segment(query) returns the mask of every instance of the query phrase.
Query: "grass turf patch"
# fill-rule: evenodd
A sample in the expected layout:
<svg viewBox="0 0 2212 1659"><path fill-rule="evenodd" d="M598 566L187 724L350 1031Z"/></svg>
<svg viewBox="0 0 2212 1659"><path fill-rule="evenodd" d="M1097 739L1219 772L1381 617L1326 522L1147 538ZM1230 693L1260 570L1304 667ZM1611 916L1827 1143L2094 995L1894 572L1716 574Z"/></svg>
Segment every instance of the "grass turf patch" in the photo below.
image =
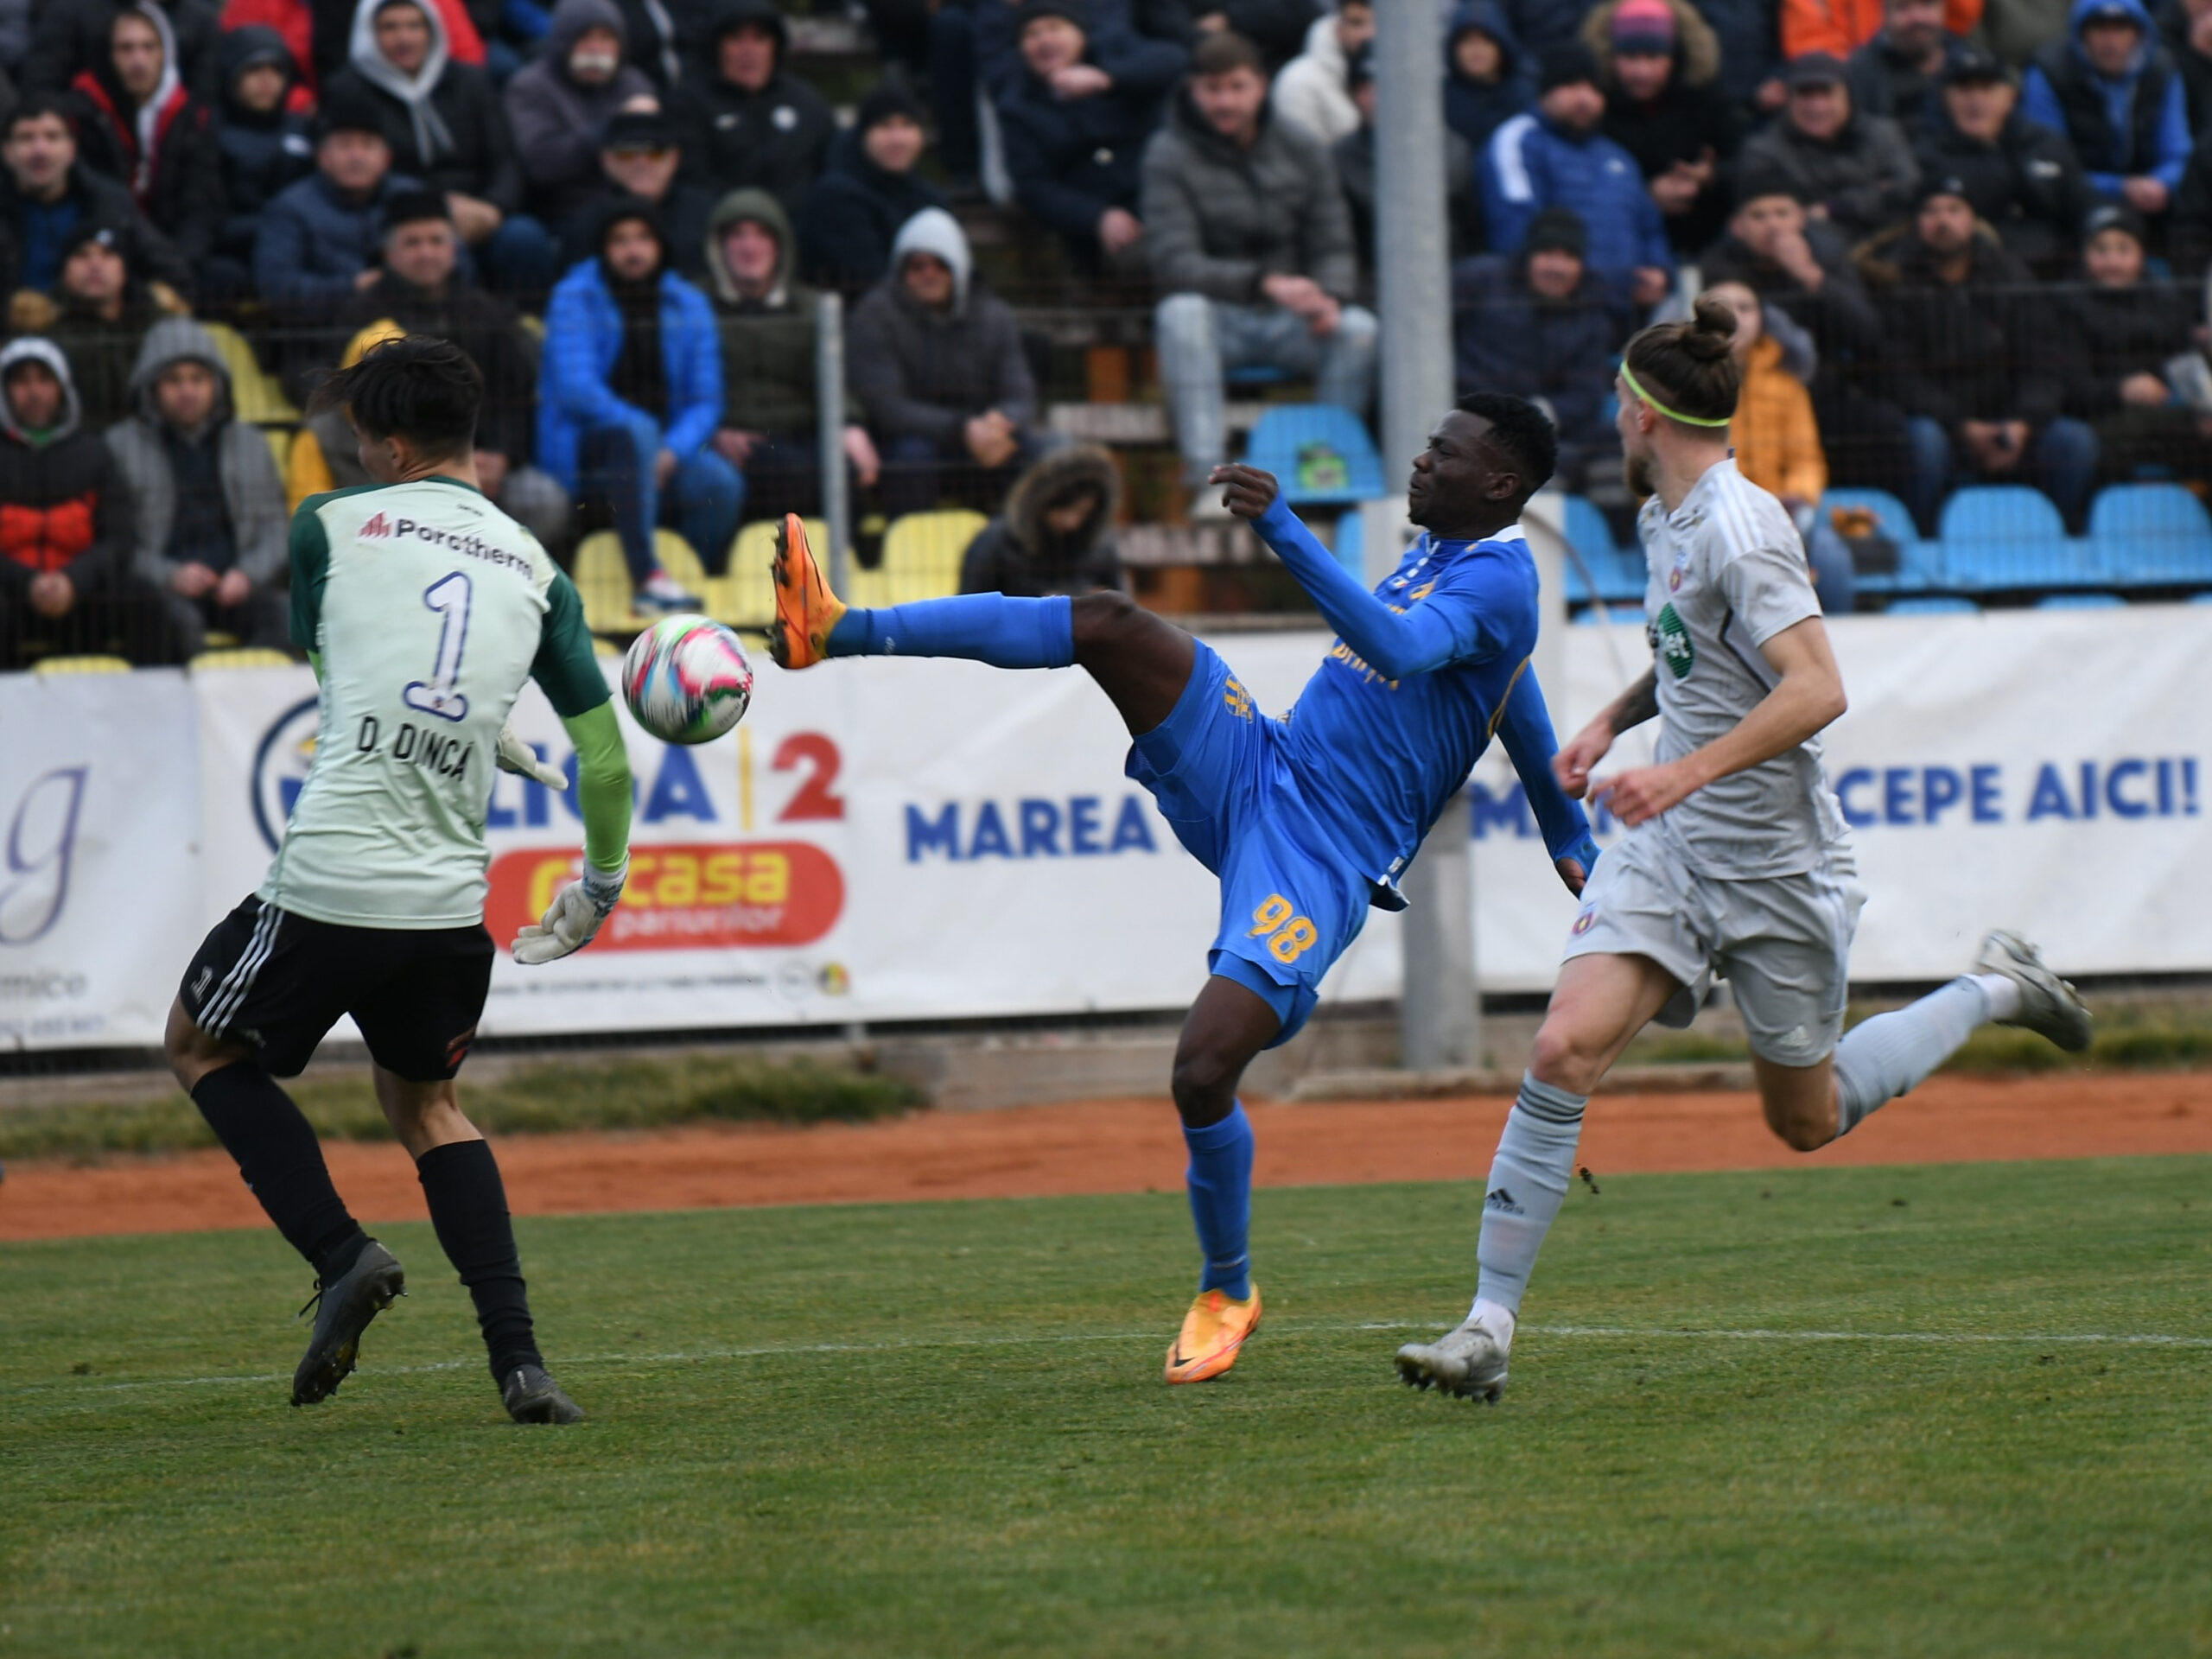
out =
<svg viewBox="0 0 2212 1659"><path fill-rule="evenodd" d="M697 1054L668 1059L537 1065L465 1082L461 1099L471 1119L490 1134L656 1128L707 1120L809 1122L892 1116L925 1103L919 1090L893 1079L798 1060L781 1065ZM191 1102L180 1092L162 1098L124 1103L76 1103L0 1110L0 1158L95 1157L102 1153L169 1151L215 1145L214 1137ZM391 1135L366 1077L321 1078L308 1076L285 1084L320 1135L340 1141L385 1141Z"/></svg>
<svg viewBox="0 0 2212 1659"><path fill-rule="evenodd" d="M1572 1197L1545 1254L1504 1405L1493 1411L1397 1387L1391 1349L1464 1311L1482 1192L1472 1185L1262 1192L1254 1245L1268 1321L1227 1380L1169 1390L1158 1369L1192 1268L1182 1195L530 1220L518 1224L543 1338L592 1421L561 1432L504 1424L462 1296L423 1226L378 1230L411 1266L414 1294L371 1330L364 1371L315 1410L284 1406L306 1273L271 1235L238 1233L0 1246L9 1290L0 1390L0 1654L1107 1654L2045 1655L2212 1652L2212 1324L2204 1309L2211 1159L1614 1178ZM2082 1340L2113 1332L2180 1337L2200 1345Z"/></svg>

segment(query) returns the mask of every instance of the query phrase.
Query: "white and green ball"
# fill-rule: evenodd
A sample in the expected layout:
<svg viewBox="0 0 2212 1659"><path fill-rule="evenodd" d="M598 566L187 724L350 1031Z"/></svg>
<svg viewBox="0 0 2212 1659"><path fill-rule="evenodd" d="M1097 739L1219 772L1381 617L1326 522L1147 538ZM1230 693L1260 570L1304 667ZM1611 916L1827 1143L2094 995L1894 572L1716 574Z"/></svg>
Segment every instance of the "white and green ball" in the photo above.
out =
<svg viewBox="0 0 2212 1659"><path fill-rule="evenodd" d="M749 709L754 673L734 630L700 614L678 614L663 618L634 639L623 660L621 683L626 703L642 729L664 741L685 745L709 742L734 728Z"/></svg>

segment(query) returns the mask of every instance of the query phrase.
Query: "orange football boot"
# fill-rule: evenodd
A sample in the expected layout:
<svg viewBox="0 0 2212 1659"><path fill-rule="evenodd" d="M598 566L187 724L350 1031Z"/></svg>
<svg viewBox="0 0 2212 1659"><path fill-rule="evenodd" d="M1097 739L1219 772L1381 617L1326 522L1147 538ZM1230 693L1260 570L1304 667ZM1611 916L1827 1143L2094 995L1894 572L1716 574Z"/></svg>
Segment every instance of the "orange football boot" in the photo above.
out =
<svg viewBox="0 0 2212 1659"><path fill-rule="evenodd" d="M1233 1366L1246 1339L1260 1326L1262 1301L1256 1284L1249 1298L1241 1301L1230 1299L1219 1288L1203 1292L1194 1300L1166 1361L1165 1378L1171 1384L1202 1382L1224 1375Z"/></svg>
<svg viewBox="0 0 2212 1659"><path fill-rule="evenodd" d="M768 633L771 655L781 667L798 669L814 665L826 658L829 636L848 607L832 594L810 551L802 518L796 513L787 513L778 533L772 569L778 618Z"/></svg>

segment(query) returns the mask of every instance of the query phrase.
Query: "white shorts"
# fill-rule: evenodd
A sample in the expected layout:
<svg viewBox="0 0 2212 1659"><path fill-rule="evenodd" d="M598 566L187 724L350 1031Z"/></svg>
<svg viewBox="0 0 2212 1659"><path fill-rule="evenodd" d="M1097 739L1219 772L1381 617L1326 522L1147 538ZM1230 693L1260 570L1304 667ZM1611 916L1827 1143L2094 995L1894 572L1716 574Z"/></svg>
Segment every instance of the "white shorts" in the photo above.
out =
<svg viewBox="0 0 2212 1659"><path fill-rule="evenodd" d="M1864 897L1848 849L1837 849L1819 868L1802 874L1748 879L1713 879L1691 870L1649 826L1637 829L1602 855L1562 956L1637 955L1652 959L1683 987L1658 1017L1661 1023L1678 1027L1689 1025L1716 976L1729 979L1753 1052L1780 1065L1811 1067L1832 1052L1841 1035L1846 1010L1849 953Z"/></svg>

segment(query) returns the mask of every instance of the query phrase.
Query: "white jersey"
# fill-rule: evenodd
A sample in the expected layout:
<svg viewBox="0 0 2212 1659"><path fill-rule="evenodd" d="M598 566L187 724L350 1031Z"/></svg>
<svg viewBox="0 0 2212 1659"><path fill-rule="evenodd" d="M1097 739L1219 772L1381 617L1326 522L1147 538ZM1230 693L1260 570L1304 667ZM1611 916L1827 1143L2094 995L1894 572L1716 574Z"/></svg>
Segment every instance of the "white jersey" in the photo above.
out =
<svg viewBox="0 0 2212 1659"><path fill-rule="evenodd" d="M536 677L563 717L581 714L608 699L574 588L532 536L472 487L452 479L428 479L309 497L295 515L291 532L292 629L295 643L321 658L320 719L315 755L259 896L270 906L314 919L344 925L413 931L467 925L482 921L488 853L483 835L499 732L524 681Z"/></svg>
<svg viewBox="0 0 2212 1659"><path fill-rule="evenodd" d="M1740 723L1770 692L1779 678L1759 652L1768 639L1820 612L1799 533L1777 498L1743 478L1732 457L1709 469L1671 515L1656 496L1645 504L1638 521L1648 563L1647 631L1653 647L1660 720L1659 760L1671 762L1719 738ZM1701 789L1656 821L1660 834L1692 869L1713 878L1755 878L1802 874L1821 867L1848 837L1847 827L1825 775L1818 735L1793 749Z"/></svg>

